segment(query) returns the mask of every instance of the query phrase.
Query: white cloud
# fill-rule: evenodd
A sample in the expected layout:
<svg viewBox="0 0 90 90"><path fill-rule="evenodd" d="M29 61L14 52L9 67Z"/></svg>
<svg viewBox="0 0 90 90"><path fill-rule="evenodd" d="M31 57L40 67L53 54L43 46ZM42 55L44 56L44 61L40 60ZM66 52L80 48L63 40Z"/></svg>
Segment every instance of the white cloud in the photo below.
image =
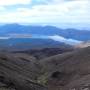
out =
<svg viewBox="0 0 90 90"><path fill-rule="evenodd" d="M57 41L69 44L74 44L81 43L81 41L76 40L72 39L68 39L58 35L53 35L55 36L48 36L49 38L55 41Z"/></svg>
<svg viewBox="0 0 90 90"><path fill-rule="evenodd" d="M0 11L2 11L6 10L6 8L1 6L0 9Z"/></svg>
<svg viewBox="0 0 90 90"><path fill-rule="evenodd" d="M47 4L56 4L61 3L67 0L35 0L35 2Z"/></svg>
<svg viewBox="0 0 90 90"><path fill-rule="evenodd" d="M48 4L42 5L44 4L40 5L36 5L31 7L33 8L19 8L15 11L11 12L5 12L4 14L0 14L0 22L8 22L12 23L10 22L26 23L46 23L44 24L53 23L72 23L70 24L75 23L90 23L90 1L88 0L74 0L70 1L70 0L67 2L64 1L66 0L46 0L47 3L48 1ZM1 5L5 5L18 4L26 4L30 1L32 0L12 0L10 3L9 0L7 0L8 1L7 4L6 4L2 1L4 1L6 0L1 0L3 3L0 3ZM45 2L45 0L41 0L43 1ZM51 3L49 2L52 1Z"/></svg>
<svg viewBox="0 0 90 90"><path fill-rule="evenodd" d="M24 4L30 4L31 2L31 0L0 0L0 6L7 6L11 5Z"/></svg>

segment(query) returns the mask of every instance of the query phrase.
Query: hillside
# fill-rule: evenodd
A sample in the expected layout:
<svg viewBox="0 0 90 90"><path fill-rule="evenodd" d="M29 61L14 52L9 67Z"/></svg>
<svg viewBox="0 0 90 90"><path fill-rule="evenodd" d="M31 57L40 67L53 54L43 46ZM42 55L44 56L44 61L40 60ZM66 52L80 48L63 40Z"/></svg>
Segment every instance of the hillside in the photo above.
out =
<svg viewBox="0 0 90 90"><path fill-rule="evenodd" d="M51 57L40 61L41 64L43 68L42 69L43 74L41 79L40 77L41 82L43 82L43 77L45 82L46 80L45 84L47 84L49 89L47 90L74 90L72 89L77 90L85 90L90 87L90 47L86 47L88 48L85 48L71 52L69 52L67 53L54 56Z"/></svg>
<svg viewBox="0 0 90 90"><path fill-rule="evenodd" d="M85 90L90 87L90 51L90 47L85 47L87 48L84 48L68 52L56 55L51 56L40 60L37 59L33 56L29 54L25 53L19 53L1 52L0 55L0 89L3 88L6 90L9 89L7 90L74 90L72 89L79 90ZM6 87L7 89L5 89ZM13 89L10 89L11 88Z"/></svg>
<svg viewBox="0 0 90 90"><path fill-rule="evenodd" d="M41 78L42 72L41 70L42 66L39 61L40 59L52 56L58 54L70 51L74 50L73 49L72 47L64 46L60 47L62 48L48 48L38 49L34 49L26 51L19 51L11 52L3 51L1 52L0 50L0 88L2 89L4 88L5 90L9 89L7 90L14 90L12 89L17 90L47 90L47 86L44 84L40 82L39 78Z"/></svg>
<svg viewBox="0 0 90 90"><path fill-rule="evenodd" d="M8 90L46 90L46 86L45 88L44 86L39 84L35 81L36 77L38 77L40 68L38 65L38 64L34 57L24 54L18 54L4 53L0 53L0 90L5 90L3 89Z"/></svg>
<svg viewBox="0 0 90 90"><path fill-rule="evenodd" d="M75 47L68 45L63 44L61 45L56 48L51 48L47 47L49 48L45 48L31 49L19 51L12 51L12 52L17 54L20 53L24 53L30 55L34 57L38 60L46 58L52 56L59 54L66 53L64 52L69 52L74 50L74 48Z"/></svg>

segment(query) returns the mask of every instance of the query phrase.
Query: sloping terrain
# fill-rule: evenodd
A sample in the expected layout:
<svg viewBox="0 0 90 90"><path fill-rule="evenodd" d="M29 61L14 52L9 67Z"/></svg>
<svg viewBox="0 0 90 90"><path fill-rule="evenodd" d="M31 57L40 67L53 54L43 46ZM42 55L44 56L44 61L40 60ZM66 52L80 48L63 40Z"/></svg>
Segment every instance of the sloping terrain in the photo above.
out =
<svg viewBox="0 0 90 90"><path fill-rule="evenodd" d="M90 47L86 47L88 48L85 48L71 52L69 52L67 53L54 56L51 57L40 61L41 64L43 68L42 67L42 71L43 73L42 78L40 78L41 82L43 82L43 80L46 81L45 84L48 85L49 90L89 90L90 88Z"/></svg>
<svg viewBox="0 0 90 90"><path fill-rule="evenodd" d="M3 90L89 90L90 86L90 47L85 47L87 48L84 48L68 52L61 54L55 55L44 59L38 60L35 57L25 53L14 53L4 52L0 53L0 89Z"/></svg>
<svg viewBox="0 0 90 90"><path fill-rule="evenodd" d="M12 52L15 54L16 52L16 54L21 53L27 54L32 56L39 60L42 59L52 56L59 54L66 53L64 52L69 52L74 50L74 47L72 46L62 44L64 45L62 46L61 46L58 48L45 48L37 49L33 49L21 51L16 51Z"/></svg>
<svg viewBox="0 0 90 90"><path fill-rule="evenodd" d="M10 53L0 53L0 79L1 85L0 83L1 87L0 86L1 90L5 90L3 89L8 90L8 89L12 90L14 89L15 90L46 90L46 86L45 88L44 86L37 83L36 82L35 80L37 76L38 76L40 72L39 73L40 67L39 68L38 64L35 60L35 58L24 54L20 54L16 55L14 53L14 55ZM6 87L7 89L5 89Z"/></svg>

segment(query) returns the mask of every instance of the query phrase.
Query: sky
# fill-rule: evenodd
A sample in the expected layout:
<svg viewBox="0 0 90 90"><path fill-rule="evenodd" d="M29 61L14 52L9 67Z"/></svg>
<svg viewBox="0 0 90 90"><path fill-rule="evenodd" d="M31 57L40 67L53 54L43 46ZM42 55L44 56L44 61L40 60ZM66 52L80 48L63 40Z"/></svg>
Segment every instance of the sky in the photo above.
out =
<svg viewBox="0 0 90 90"><path fill-rule="evenodd" d="M60 27L71 27L90 28L90 0L0 0L0 21L1 25L3 22L4 24L9 23L14 23L25 24L42 25L54 25Z"/></svg>

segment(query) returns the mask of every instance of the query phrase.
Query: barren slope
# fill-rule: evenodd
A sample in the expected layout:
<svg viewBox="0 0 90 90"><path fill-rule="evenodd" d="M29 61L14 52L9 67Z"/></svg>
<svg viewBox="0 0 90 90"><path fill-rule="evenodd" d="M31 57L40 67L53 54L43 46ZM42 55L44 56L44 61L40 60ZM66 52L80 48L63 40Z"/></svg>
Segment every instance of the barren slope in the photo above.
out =
<svg viewBox="0 0 90 90"><path fill-rule="evenodd" d="M74 90L85 90L89 88L90 86L90 47L85 47L87 48L84 48L70 52L65 53L49 57L50 58L40 59L42 60L37 60L33 57L28 54L22 53L0 53L0 87L9 88L14 88L8 90ZM49 88L46 88L47 87Z"/></svg>
<svg viewBox="0 0 90 90"><path fill-rule="evenodd" d="M9 89L8 88L14 88L12 89L10 89L9 90L11 90L15 89L13 90L46 90L46 88L44 86L37 83L36 82L35 80L36 78L39 74L40 66L39 68L37 61L36 63L35 58L24 54L20 54L22 55L18 54L19 55L9 53L0 53L0 84L1 82L0 86L1 84L0 88L1 88L0 90L5 90L3 89L8 90ZM5 88L7 87L7 89L6 89ZM2 88L4 87L4 89Z"/></svg>
<svg viewBox="0 0 90 90"><path fill-rule="evenodd" d="M74 90L73 89L77 90L81 90L81 88L85 89L90 87L90 47L86 47L88 48L85 48L71 52L59 55L53 56L49 58L42 60L40 62L43 67L42 70L43 74L42 77L44 77L47 82L46 82L48 86L49 90L72 90L70 89ZM41 78L41 82L43 79L44 78Z"/></svg>

